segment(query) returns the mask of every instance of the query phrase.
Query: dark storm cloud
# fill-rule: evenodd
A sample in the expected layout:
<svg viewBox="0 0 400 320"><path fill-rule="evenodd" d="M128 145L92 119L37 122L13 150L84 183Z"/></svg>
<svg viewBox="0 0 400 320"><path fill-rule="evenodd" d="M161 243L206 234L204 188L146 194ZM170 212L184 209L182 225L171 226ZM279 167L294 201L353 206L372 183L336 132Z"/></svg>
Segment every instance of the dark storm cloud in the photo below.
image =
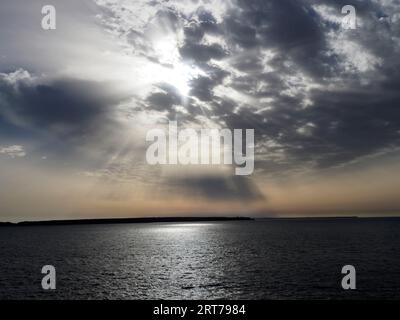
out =
<svg viewBox="0 0 400 320"><path fill-rule="evenodd" d="M247 75L240 76L241 84L237 83L233 77L232 86L237 89L241 86L251 94L258 96L276 95L285 89L280 76L293 73L293 67L288 67L286 62L294 63L297 70L301 70L312 76L321 78L334 70L336 56L327 53L327 46L324 35L324 29L321 21L315 11L309 6L298 1L234 1L235 5L224 16L222 21L217 23L211 12L204 13L213 27L211 31L203 26L198 12L197 22L191 22L185 31L185 41L180 50L182 57L193 61L205 69L212 64L211 60L218 60L228 57L230 66ZM205 77L200 77L191 81L192 93L203 101L208 101L213 98L212 92L215 87L222 83ZM274 72L277 76L261 73L265 63L262 59L261 51L267 49L273 50L277 53L271 62L275 68ZM206 45L200 42L206 33L211 33L220 37L227 43L229 49L224 49L217 43ZM254 92L259 82L268 85L268 92ZM249 82L243 81L246 77ZM250 91L251 87L255 88Z"/></svg>
<svg viewBox="0 0 400 320"><path fill-rule="evenodd" d="M207 62L212 59L220 60L227 55L224 49L218 44L214 44L208 45L193 43L185 43L180 49L180 53L183 58L189 60L200 63Z"/></svg>
<svg viewBox="0 0 400 320"><path fill-rule="evenodd" d="M264 64L263 63L259 52L246 52L245 54L239 55L232 59L232 63L231 65L238 70L246 73L257 72L263 69Z"/></svg>
<svg viewBox="0 0 400 320"><path fill-rule="evenodd" d="M327 49L327 44L325 40L324 27L320 18L312 7L301 1L248 1L236 0L237 7L233 7L220 27L223 28L226 39L232 46L237 46L247 50L258 48L277 50L284 54L287 60L291 60L301 69L313 76L320 76L326 73L331 72L330 68L335 56L329 56ZM238 63L239 68L242 64ZM249 60L249 56L245 59Z"/></svg>
<svg viewBox="0 0 400 320"><path fill-rule="evenodd" d="M342 32L340 24L325 20L312 5L323 3L314 1L252 1L238 0L229 12L225 14L219 24L212 19L214 34L218 34L229 45L226 54L230 66L241 72L240 76L233 74L225 85L256 99L269 98L268 104L258 101L252 106L224 97L216 97L212 92L222 81L213 81L211 77L199 77L191 82L191 94L201 100L210 102L213 114L231 128L256 128L256 141L260 147L268 141L272 141L285 151L288 160L294 163L313 162L320 167L335 166L375 152L384 148L393 148L400 145L400 105L399 48L400 22L390 16L400 12L400 6L391 7L391 11L376 2L364 1L324 1L326 5L340 16L342 6L349 4L355 6L363 25L356 30L349 30L346 38L349 44L353 43L361 48L350 57L339 56L330 46L328 34ZM207 31L198 23L193 23L185 33L186 41L182 48L191 48L188 52L180 51L192 58L206 71L212 60L226 58L209 54L204 56L196 50ZM372 54L381 61L379 65L371 66L368 72L350 72L342 66L346 63L352 63L363 53ZM290 78L295 75L302 75L323 87L306 93L304 78L295 82ZM274 70L264 71L265 63L262 59L262 50L271 50L274 54L268 63ZM342 79L344 85L338 91L327 88L331 80ZM293 89L297 92L290 96L284 93ZM310 104L308 108L303 103L307 98Z"/></svg>
<svg viewBox="0 0 400 320"><path fill-rule="evenodd" d="M210 200L225 200L248 201L264 200L264 196L253 182L249 178L242 176L204 176L194 177L172 178L168 181L169 185L173 187L180 188L183 193L188 192L191 194L197 195Z"/></svg>
<svg viewBox="0 0 400 320"><path fill-rule="evenodd" d="M106 120L111 118L113 107L124 98L111 91L107 84L75 79L62 79L44 83L29 79L9 80L3 75L0 79L1 106L0 119L16 132L26 130L47 132L49 135L68 136L88 134L100 130Z"/></svg>
<svg viewBox="0 0 400 320"><path fill-rule="evenodd" d="M215 85L214 81L207 77L201 76L197 78L192 80L191 83L192 88L190 92L191 95L195 96L201 100L204 101L208 101L212 100L213 96L212 91Z"/></svg>
<svg viewBox="0 0 400 320"><path fill-rule="evenodd" d="M182 97L179 93L177 89L170 85L166 84L159 84L157 87L163 91L151 93L147 99L149 106L153 109L159 111L165 111L163 110L172 111L173 106L182 105Z"/></svg>
<svg viewBox="0 0 400 320"><path fill-rule="evenodd" d="M232 15L228 16L224 21L223 27L228 37L227 39L233 43L238 45L244 48L250 48L254 47L259 44L256 38L257 33L255 28L251 26L247 22L243 20L239 17L238 18L234 12Z"/></svg>
<svg viewBox="0 0 400 320"><path fill-rule="evenodd" d="M205 44L200 42L205 34L221 35L222 31L221 27L217 23L212 13L208 11L199 9L194 16L196 21L192 20L184 29L185 41L183 45L179 49L181 55L183 59L193 63L197 63L203 65L213 59L220 60L228 55L228 53L219 43Z"/></svg>
<svg viewBox="0 0 400 320"><path fill-rule="evenodd" d="M312 152L318 145L320 150L314 150L322 154L319 165L328 166L348 161L357 156L367 155L383 148L391 148L400 146L400 96L399 91L388 91L380 88L376 89L371 88L360 92L349 92L341 93L316 91L312 97L318 107L305 115L304 120L317 124L309 147L304 150Z"/></svg>
<svg viewBox="0 0 400 320"><path fill-rule="evenodd" d="M249 108L243 107L235 112L231 111L238 107L233 101L216 104L215 110L230 128L255 128L256 140L261 147L265 140L272 140L282 146L290 160L298 164L302 162L314 161L318 167L329 167L348 162L358 157L368 155L384 148L400 147L400 92L371 89L360 92L344 92L314 91L311 97L315 105L305 110L296 106L296 101L288 101L279 108L256 113Z"/></svg>

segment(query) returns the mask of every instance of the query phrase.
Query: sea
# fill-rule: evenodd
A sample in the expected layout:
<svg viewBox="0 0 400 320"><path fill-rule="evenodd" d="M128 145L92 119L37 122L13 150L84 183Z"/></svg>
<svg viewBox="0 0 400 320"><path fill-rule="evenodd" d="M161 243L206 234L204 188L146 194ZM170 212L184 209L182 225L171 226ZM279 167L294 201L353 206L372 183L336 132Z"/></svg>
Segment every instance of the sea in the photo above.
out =
<svg viewBox="0 0 400 320"><path fill-rule="evenodd" d="M186 222L178 223L140 223L89 225L38 226L0 226L0 299L185 299L396 299L400 299L400 219L257 219L253 221ZM56 272L56 290L43 290L41 283L44 276L41 272L44 265L53 265ZM356 288L345 290L342 286L342 268L346 265L354 265Z"/></svg>

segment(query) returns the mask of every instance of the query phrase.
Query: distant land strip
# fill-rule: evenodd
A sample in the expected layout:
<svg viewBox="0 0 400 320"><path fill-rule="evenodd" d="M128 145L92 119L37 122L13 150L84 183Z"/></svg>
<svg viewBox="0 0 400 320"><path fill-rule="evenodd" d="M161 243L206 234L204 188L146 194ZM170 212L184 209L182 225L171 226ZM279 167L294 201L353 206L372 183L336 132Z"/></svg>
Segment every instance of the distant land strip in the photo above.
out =
<svg viewBox="0 0 400 320"><path fill-rule="evenodd" d="M116 224L139 223L146 223L169 222L204 222L227 221L241 221L243 220L250 221L255 219L248 217L149 217L147 218L117 218L95 219L84 219L62 220L33 221L25 221L16 223L8 222L0 222L0 226L40 226L63 225L74 225L97 224Z"/></svg>
<svg viewBox="0 0 400 320"><path fill-rule="evenodd" d="M330 216L322 217L324 216L308 217L258 217L256 218L240 216L232 217L203 217L164 217L130 218L115 218L93 219L82 219L60 220L28 221L16 222L17 223L9 222L0 222L0 227L5 226L29 226L74 225L99 224L116 224L139 223L185 222L207 222L230 221L266 221L277 222L281 221L300 222L309 222L350 221L358 222L375 221L386 221L388 220L400 222L400 216Z"/></svg>

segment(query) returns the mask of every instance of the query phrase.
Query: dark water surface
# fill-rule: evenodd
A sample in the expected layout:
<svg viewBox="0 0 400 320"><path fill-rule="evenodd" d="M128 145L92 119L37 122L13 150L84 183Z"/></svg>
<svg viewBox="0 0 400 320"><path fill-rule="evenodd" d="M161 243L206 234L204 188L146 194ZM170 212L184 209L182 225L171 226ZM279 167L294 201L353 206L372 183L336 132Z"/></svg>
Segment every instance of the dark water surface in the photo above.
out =
<svg viewBox="0 0 400 320"><path fill-rule="evenodd" d="M400 220L355 220L271 220L189 223L164 223L52 226L0 227L0 299L185 299L309 299L400 298ZM48 264L55 265L57 272L57 290L49 292L41 289L41 267ZM355 265L357 272L357 290L341 290L341 267L347 264Z"/></svg>

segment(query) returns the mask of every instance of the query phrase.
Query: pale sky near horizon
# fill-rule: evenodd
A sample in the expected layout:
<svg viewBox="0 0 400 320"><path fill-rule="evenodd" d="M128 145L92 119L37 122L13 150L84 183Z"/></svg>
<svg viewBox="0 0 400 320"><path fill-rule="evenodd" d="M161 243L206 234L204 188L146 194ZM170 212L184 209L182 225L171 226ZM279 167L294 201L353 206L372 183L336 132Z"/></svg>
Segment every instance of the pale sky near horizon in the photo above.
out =
<svg viewBox="0 0 400 320"><path fill-rule="evenodd" d="M267 216L350 215L394 215L400 213L400 6L399 0L336 1L197 0L178 1L98 0L46 1L56 8L57 30L43 30L41 26L43 1L2 0L0 6L0 221L79 218L205 214ZM245 129L255 129L255 170L251 176L235 176L229 167L168 165L152 167L145 162L146 132L155 127L164 127L170 121L176 121L183 127ZM353 4L357 14L357 29L343 29L341 7Z"/></svg>

